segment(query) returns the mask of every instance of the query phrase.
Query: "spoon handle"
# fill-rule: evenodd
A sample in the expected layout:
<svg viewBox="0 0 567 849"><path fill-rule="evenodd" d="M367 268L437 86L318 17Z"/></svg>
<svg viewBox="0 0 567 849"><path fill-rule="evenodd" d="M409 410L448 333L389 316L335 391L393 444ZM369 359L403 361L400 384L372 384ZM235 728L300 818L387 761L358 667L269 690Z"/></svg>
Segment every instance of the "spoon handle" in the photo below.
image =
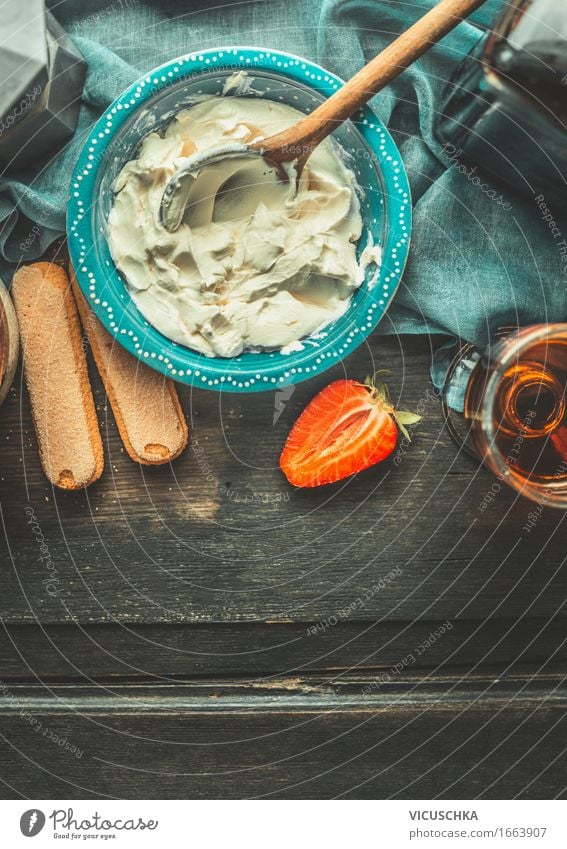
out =
<svg viewBox="0 0 567 849"><path fill-rule="evenodd" d="M383 50L335 93L310 114L287 129L264 140L254 143L249 147L261 150L266 158L275 163L280 163L297 160L300 168L316 146L340 124L350 117L397 76L467 16L483 4L486 0L441 0L433 8Z"/></svg>

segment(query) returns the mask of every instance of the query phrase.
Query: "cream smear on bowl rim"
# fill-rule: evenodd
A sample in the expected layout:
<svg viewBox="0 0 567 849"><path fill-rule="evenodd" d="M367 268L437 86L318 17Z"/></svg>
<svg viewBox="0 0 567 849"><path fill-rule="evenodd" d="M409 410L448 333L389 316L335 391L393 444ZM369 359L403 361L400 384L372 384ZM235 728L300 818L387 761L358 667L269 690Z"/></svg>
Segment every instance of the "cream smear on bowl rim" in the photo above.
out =
<svg viewBox="0 0 567 849"><path fill-rule="evenodd" d="M353 293L363 282L367 265L380 263L380 248L370 240L358 261L355 250L363 229L356 180L337 144L327 139L311 155L299 180L286 183L264 177L261 160L230 159L199 174L199 190L177 231L170 233L160 223L159 208L167 181L192 155L226 143L246 144L284 129L303 116L297 109L268 99L232 96L251 92L251 80L241 71L230 78L221 97L209 98L178 112L162 133L153 132L144 138L135 158L124 165L114 185L115 198L108 222L108 241L113 260L127 282L129 293L145 318L168 338L208 356L233 357L245 351L278 350L287 353L300 349L302 342L345 313Z"/></svg>

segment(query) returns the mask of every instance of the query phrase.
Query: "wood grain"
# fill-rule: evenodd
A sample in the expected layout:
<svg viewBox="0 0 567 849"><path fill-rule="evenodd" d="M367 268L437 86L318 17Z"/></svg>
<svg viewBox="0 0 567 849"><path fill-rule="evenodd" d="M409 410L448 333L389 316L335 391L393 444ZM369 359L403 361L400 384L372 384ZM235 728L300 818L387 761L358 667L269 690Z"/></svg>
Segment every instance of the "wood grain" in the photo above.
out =
<svg viewBox="0 0 567 849"><path fill-rule="evenodd" d="M87 493L57 493L41 472L26 394L19 378L0 414L1 459L0 501L5 537L1 542L0 611L6 623L145 623L201 623L251 621L316 622L349 609L348 621L462 620L564 617L567 571L560 568L565 558L565 514L545 509L529 531L523 530L535 506L510 491L469 458L459 455L444 427L440 406L428 381L431 350L426 340L377 336L334 370L298 386L289 399L271 393L249 396L220 395L184 387L180 397L191 425L192 445L173 465L147 470L134 465L125 454L97 375L91 371L106 456L106 473ZM393 370L392 389L405 408L423 412L411 445L402 445L390 460L344 483L310 492L292 490L278 468L278 457L290 426L310 398L329 381L344 374L359 378L386 364ZM48 546L49 560L41 559L40 541ZM31 508L38 526L31 526L26 508ZM379 588L395 568L401 573Z"/></svg>
<svg viewBox="0 0 567 849"><path fill-rule="evenodd" d="M365 676L353 676L337 681L312 677L283 679L255 686L223 681L159 687L111 685L101 688L53 686L50 693L36 687L12 686L9 696L0 697L2 779L6 798L209 798L515 798L552 798L564 794L567 781L566 765L557 758L565 742L567 698L559 688L565 669L539 676L521 675L495 680L493 676L425 678L405 674L385 684Z"/></svg>
<svg viewBox="0 0 567 849"><path fill-rule="evenodd" d="M145 680L150 683L176 682L222 675L243 681L258 682L315 672L336 675L356 671L376 674L396 669L400 663L413 672L421 670L428 675L448 674L456 667L473 672L492 670L497 678L514 670L529 668L535 676L551 662L567 661L567 645L564 621L523 618L480 621L452 621L452 628L422 651L431 633L444 624L439 621L401 622L341 622L314 633L312 624L256 623L213 624L207 625L181 624L148 625L80 623L50 626L38 625L5 625L0 632L1 679L16 682L108 682Z"/></svg>
<svg viewBox="0 0 567 849"><path fill-rule="evenodd" d="M91 373L107 457L106 473L88 493L63 493L50 487L42 473L21 375L0 414L2 551L0 577L0 764L5 798L165 797L434 798L510 797L545 798L564 793L565 773L557 760L564 738L565 589L564 514L544 510L528 533L524 528L535 507L496 484L489 473L458 453L445 430L438 401L427 379L432 350L427 339L376 336L345 363L344 372L358 379L386 364L394 373L392 387L407 409L419 409L425 418L393 459L347 483L318 492L293 492L277 468L279 452L293 419L321 386L344 373L341 367L297 387L292 396L220 396L185 388L181 399L191 423L194 445L171 466L147 470L134 466L124 451L94 368ZM449 620L452 627L432 642L429 635ZM54 743L56 738L78 748L82 756ZM41 731L32 733L28 715L38 718Z"/></svg>

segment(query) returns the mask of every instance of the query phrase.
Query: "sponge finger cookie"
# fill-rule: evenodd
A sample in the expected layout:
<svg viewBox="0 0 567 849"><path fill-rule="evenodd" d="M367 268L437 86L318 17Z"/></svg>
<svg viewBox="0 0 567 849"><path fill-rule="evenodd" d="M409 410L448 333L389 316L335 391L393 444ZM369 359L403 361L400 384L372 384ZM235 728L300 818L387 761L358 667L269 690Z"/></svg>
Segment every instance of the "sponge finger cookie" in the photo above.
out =
<svg viewBox="0 0 567 849"><path fill-rule="evenodd" d="M92 392L89 381L78 316L68 277L63 269L50 263L41 262L18 269L13 279L12 294L20 329L25 377L29 393L42 466L48 479L57 487L73 490L88 486L99 478L103 470L103 449Z"/></svg>
<svg viewBox="0 0 567 849"><path fill-rule="evenodd" d="M73 289L84 330L87 335L96 364L104 384L125 449L133 460L143 465L160 465L175 459L187 445L188 430L174 383L138 360L118 344L97 319L84 298L75 279L72 274Z"/></svg>

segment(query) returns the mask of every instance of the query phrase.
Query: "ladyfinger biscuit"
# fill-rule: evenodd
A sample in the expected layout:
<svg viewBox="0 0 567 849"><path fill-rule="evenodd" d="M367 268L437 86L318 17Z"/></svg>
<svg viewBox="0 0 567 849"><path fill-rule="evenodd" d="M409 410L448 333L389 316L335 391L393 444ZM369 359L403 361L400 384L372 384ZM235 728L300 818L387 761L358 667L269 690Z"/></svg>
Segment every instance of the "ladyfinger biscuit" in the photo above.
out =
<svg viewBox="0 0 567 849"><path fill-rule="evenodd" d="M188 429L178 398L174 383L138 360L118 344L97 319L84 298L75 278L72 274L73 290L85 333L87 334L96 365L103 381L125 449L133 460L143 465L157 465L166 463L176 458L187 445Z"/></svg>
<svg viewBox="0 0 567 849"><path fill-rule="evenodd" d="M58 487L73 490L88 486L101 476L104 464L103 449L82 342L79 318L67 275L63 269L49 263L41 262L19 269L13 277L12 293L20 330L25 376L29 393L42 466L48 479Z"/></svg>

